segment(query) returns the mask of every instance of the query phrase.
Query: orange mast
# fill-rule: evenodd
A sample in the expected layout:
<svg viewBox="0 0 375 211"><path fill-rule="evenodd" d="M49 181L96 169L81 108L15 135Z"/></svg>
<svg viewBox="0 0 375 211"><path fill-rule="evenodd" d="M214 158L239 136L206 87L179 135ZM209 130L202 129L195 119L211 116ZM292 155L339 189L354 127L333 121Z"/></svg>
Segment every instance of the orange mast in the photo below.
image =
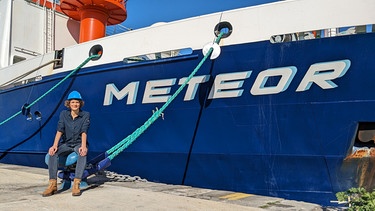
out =
<svg viewBox="0 0 375 211"><path fill-rule="evenodd" d="M124 0L61 0L60 5L61 11L65 14L71 18L75 20L80 21L80 34L79 43L80 43L100 38L105 36L106 26L118 24L126 20L127 16L127 12L125 7Z"/></svg>

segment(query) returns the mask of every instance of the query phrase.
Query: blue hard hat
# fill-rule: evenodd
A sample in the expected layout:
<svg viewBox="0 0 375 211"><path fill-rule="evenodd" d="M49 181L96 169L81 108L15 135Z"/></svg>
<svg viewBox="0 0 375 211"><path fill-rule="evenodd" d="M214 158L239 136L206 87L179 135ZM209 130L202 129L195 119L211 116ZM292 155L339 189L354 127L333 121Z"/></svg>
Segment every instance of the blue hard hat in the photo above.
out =
<svg viewBox="0 0 375 211"><path fill-rule="evenodd" d="M75 99L82 100L81 94L77 91L72 91L68 96L68 98L66 99L70 100Z"/></svg>

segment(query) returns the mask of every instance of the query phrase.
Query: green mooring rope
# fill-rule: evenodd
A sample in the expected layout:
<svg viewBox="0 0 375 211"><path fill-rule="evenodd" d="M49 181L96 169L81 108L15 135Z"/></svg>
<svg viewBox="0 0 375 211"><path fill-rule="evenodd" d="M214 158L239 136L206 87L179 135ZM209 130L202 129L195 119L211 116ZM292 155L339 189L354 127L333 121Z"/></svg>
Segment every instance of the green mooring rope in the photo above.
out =
<svg viewBox="0 0 375 211"><path fill-rule="evenodd" d="M45 93L30 104L24 108L28 109L35 104L60 85L67 79L80 69L85 65L91 60L100 56L101 55L92 55L89 57L76 68L72 71L60 81L55 85L51 88ZM0 123L0 126L9 121L18 115L22 113L22 109L21 111L19 111L10 117Z"/></svg>
<svg viewBox="0 0 375 211"><path fill-rule="evenodd" d="M185 81L179 88L165 103L161 108L154 113L153 114L143 125L138 128L131 134L127 136L127 137L107 151L105 152L108 154L108 158L111 160L124 150L131 144L152 124L159 118L161 114L183 89L200 68L206 60L211 54L213 50L212 46L197 66L188 77ZM219 43L220 40L224 33L220 33L215 42Z"/></svg>

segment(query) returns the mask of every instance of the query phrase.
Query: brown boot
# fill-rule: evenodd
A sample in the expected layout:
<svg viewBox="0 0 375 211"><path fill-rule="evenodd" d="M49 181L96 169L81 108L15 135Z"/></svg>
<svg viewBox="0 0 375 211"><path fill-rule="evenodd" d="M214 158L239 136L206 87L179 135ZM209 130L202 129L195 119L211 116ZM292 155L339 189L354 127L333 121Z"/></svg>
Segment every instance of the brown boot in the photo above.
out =
<svg viewBox="0 0 375 211"><path fill-rule="evenodd" d="M81 179L74 178L74 182L72 190L72 196L79 196L81 195L80 186Z"/></svg>
<svg viewBox="0 0 375 211"><path fill-rule="evenodd" d="M50 196L57 192L57 180L55 179L50 179L49 181L49 185L48 187L42 194L43 197Z"/></svg>

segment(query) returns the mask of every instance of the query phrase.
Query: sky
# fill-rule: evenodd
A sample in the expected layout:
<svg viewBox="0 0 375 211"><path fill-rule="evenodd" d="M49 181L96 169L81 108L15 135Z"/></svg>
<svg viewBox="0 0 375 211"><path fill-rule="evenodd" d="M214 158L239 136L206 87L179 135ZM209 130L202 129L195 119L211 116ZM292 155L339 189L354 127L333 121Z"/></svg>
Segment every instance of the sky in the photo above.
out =
<svg viewBox="0 0 375 211"><path fill-rule="evenodd" d="M107 28L107 33L113 33L122 32L131 29L136 29L148 26L158 22L170 22L175 20L197 16L215 12L255 5L273 2L281 0L189 0L185 1L179 0L127 0L127 13L128 15L127 20L115 28L111 27Z"/></svg>

